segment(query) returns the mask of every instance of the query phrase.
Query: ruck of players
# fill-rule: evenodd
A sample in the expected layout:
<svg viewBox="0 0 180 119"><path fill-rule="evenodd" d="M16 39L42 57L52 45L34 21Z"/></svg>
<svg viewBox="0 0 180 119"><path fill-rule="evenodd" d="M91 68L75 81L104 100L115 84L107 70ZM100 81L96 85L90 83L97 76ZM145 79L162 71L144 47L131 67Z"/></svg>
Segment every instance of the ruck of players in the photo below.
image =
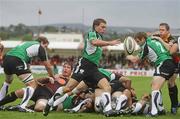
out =
<svg viewBox="0 0 180 119"><path fill-rule="evenodd" d="M7 52L4 52L5 47L0 43L0 57L2 57L2 62L4 79L0 78L3 82L0 91L0 110L3 111L36 112L41 112L43 116L53 115L52 111L63 111L68 114L73 113L94 112L99 113L107 117L125 115L129 115L133 116L140 115L144 115L150 117L165 115L169 113L175 116L178 112L178 108L180 105L178 99L178 88L176 81L180 72L179 61L180 54L179 53L180 44L177 39L172 36L170 32L170 26L166 23L159 23L159 32L157 33L148 34L144 32L136 32L133 36L129 36L124 39L117 39L105 40L103 36L105 34L107 27L107 21L102 18L98 18L93 21L91 29L84 35L84 45L82 53L75 64L73 64L67 60L63 63L61 72L56 74L54 72L53 67L48 58L48 46L50 43L46 37L42 36L38 36L35 40L23 42ZM154 73L151 77L151 84L144 84L151 87L151 92L145 92L141 97L137 97L138 89L134 88L132 83L137 80L133 80L133 77L109 70L100 66L100 62L103 52L105 46L110 46L114 47L123 43L124 47L125 59L126 60L132 63L137 63L146 61L152 64ZM47 73L42 77L34 77L30 67L31 65L31 59L34 57L38 57L41 63L45 68ZM162 89L164 85L167 85L169 98L170 107L164 107L162 94L164 93ZM21 82L13 82L14 76L15 74L24 85L21 89L9 90L12 85L14 86ZM15 104L17 99L21 99L21 103Z"/></svg>

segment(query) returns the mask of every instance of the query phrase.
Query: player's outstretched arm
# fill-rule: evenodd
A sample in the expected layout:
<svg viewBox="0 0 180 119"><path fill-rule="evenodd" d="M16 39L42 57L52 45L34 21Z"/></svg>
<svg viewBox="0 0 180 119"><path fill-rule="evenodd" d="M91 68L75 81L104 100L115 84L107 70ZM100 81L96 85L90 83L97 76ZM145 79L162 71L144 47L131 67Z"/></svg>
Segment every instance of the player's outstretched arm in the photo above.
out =
<svg viewBox="0 0 180 119"><path fill-rule="evenodd" d="M157 36L151 36L152 39L155 39L161 42L165 47L169 52L171 47L168 43L167 43L161 38Z"/></svg>
<svg viewBox="0 0 180 119"><path fill-rule="evenodd" d="M92 45L97 46L109 46L110 45L111 46L116 45L121 43L120 40L116 39L118 40L106 41L100 40L96 39L98 40L93 40L91 41Z"/></svg>
<svg viewBox="0 0 180 119"><path fill-rule="evenodd" d="M50 77L54 78L54 76L52 66L49 61L44 61L42 62L44 66L45 66L48 73Z"/></svg>

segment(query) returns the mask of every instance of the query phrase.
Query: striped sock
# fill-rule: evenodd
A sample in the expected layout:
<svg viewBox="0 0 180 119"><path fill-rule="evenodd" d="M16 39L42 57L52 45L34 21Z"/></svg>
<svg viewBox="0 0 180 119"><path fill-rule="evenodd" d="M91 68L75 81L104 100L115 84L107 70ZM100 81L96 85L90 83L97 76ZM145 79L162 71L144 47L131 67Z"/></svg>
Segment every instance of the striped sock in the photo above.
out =
<svg viewBox="0 0 180 119"><path fill-rule="evenodd" d="M29 86L24 89L24 93L22 101L20 105L20 107L25 108L27 105L34 92L35 89Z"/></svg>

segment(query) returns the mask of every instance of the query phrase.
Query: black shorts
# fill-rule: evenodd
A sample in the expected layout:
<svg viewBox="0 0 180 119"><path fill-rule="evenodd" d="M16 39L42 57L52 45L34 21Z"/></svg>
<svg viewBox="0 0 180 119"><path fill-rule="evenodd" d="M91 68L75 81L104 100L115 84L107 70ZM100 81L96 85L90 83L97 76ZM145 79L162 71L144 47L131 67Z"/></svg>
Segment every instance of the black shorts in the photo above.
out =
<svg viewBox="0 0 180 119"><path fill-rule="evenodd" d="M31 100L35 102L40 99L47 99L47 100L51 98L53 96L53 92L52 94L51 90L44 86L40 86L38 85L34 92L33 96L32 96Z"/></svg>
<svg viewBox="0 0 180 119"><path fill-rule="evenodd" d="M173 61L174 60L168 59L166 60L162 63L162 64L155 68L154 76L161 76L167 80L169 80L170 77L174 74L176 66L175 65Z"/></svg>
<svg viewBox="0 0 180 119"><path fill-rule="evenodd" d="M4 72L8 75L16 74L18 76L22 74L31 73L31 72L27 64L17 57L13 56L5 56L5 59L4 57L3 62Z"/></svg>
<svg viewBox="0 0 180 119"><path fill-rule="evenodd" d="M113 79L110 83L112 91L111 92L113 93L117 91L123 92L126 88L124 86L120 81L115 79L114 81Z"/></svg>
<svg viewBox="0 0 180 119"><path fill-rule="evenodd" d="M95 64L84 58L83 58L79 59L79 60L73 71L73 73L72 78L79 82L82 81L83 81L89 86L94 88L102 78L106 78L105 77L102 73L99 72L98 68Z"/></svg>

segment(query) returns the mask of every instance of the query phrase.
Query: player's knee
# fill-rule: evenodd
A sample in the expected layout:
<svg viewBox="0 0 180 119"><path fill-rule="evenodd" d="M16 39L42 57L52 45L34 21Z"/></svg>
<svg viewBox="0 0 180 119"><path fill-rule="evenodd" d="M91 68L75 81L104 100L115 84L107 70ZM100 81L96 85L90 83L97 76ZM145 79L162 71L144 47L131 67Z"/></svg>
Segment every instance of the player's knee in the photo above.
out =
<svg viewBox="0 0 180 119"><path fill-rule="evenodd" d="M105 86L104 85L103 90L106 92L111 92L111 86L109 85Z"/></svg>
<svg viewBox="0 0 180 119"><path fill-rule="evenodd" d="M73 89L70 87L64 87L63 91L64 93L69 92Z"/></svg>
<svg viewBox="0 0 180 119"><path fill-rule="evenodd" d="M11 84L13 80L13 76L11 75L6 75L6 79L5 82L9 84Z"/></svg>
<svg viewBox="0 0 180 119"><path fill-rule="evenodd" d="M42 112L44 109L47 103L47 100L45 99L42 99L38 100L34 108L34 110L38 112Z"/></svg>
<svg viewBox="0 0 180 119"><path fill-rule="evenodd" d="M13 80L5 80L6 83L10 85L11 84Z"/></svg>
<svg viewBox="0 0 180 119"><path fill-rule="evenodd" d="M175 81L168 81L168 87L170 88L175 86L175 84L176 86Z"/></svg>
<svg viewBox="0 0 180 119"><path fill-rule="evenodd" d="M33 109L37 112L42 112L44 110L45 106L41 106L43 105L39 106L37 106Z"/></svg>
<svg viewBox="0 0 180 119"><path fill-rule="evenodd" d="M162 85L160 84L151 83L153 84L151 86L152 90L160 90Z"/></svg>
<svg viewBox="0 0 180 119"><path fill-rule="evenodd" d="M126 96L130 97L131 96L131 92L127 89L126 88L123 92Z"/></svg>
<svg viewBox="0 0 180 119"><path fill-rule="evenodd" d="M25 74L18 76L26 86L29 86L35 89L36 88L38 84L37 83L34 79L33 75L30 73L26 74Z"/></svg>
<svg viewBox="0 0 180 119"><path fill-rule="evenodd" d="M18 98L22 98L24 94L24 90L22 89L18 89L20 90L16 90L15 93Z"/></svg>

